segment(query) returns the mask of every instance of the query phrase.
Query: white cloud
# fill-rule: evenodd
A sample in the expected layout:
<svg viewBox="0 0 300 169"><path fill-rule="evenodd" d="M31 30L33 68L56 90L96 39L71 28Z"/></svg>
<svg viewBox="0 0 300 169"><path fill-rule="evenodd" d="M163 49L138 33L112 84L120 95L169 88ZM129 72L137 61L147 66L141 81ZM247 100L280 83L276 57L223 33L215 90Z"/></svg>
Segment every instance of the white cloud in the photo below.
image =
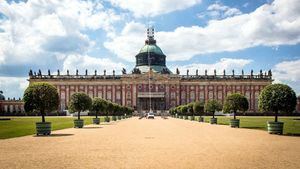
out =
<svg viewBox="0 0 300 169"><path fill-rule="evenodd" d="M218 61L218 62L211 64L207 64L195 63L181 66L177 65L175 65L171 66L171 70L174 72L176 72L176 68L178 68L179 69L181 74L186 74L186 71L189 70L190 74L195 74L195 73L198 68L199 74L204 74L205 70L207 70L209 75L214 73L214 70L216 70L218 74L223 74L223 70L227 71L226 72L226 74L232 74L232 70L234 69L236 73L240 73L241 69L252 62L254 62L252 60L248 59L239 59L227 58L223 58Z"/></svg>
<svg viewBox="0 0 300 169"><path fill-rule="evenodd" d="M23 97L23 93L26 88L28 85L27 77L0 77L0 90L1 90L5 93L3 93L7 100L8 97L13 98L14 96L17 100L20 96L21 98Z"/></svg>
<svg viewBox="0 0 300 169"><path fill-rule="evenodd" d="M29 0L25 2L17 2L19 3L2 1L0 3L0 12L6 16L5 19L0 19L0 29L2 30L0 33L0 64L24 64L33 63L38 65L45 64L51 60L56 60L57 50L61 50L66 49L66 52L83 54L93 45L93 41L82 32L89 30L93 30L102 29L110 33L114 32L114 28L112 24L119 20L120 16L115 14L111 9L105 9L101 3L92 1L68 0L51 0L47 1L33 0ZM76 41L69 42L73 39Z"/></svg>
<svg viewBox="0 0 300 169"><path fill-rule="evenodd" d="M273 77L275 80L275 82L287 83L288 84L295 90L297 94L300 94L300 85L299 87L300 81L300 70L299 66L300 64L300 59L297 60L287 61L280 62L273 67Z"/></svg>
<svg viewBox="0 0 300 169"><path fill-rule="evenodd" d="M184 27L177 27L174 31L166 32L156 32L156 38L158 44L166 54L169 61L183 60L187 60L197 55L227 51L235 51L260 45L267 46L292 45L300 42L300 5L299 0L291 0L287 2L283 0L276 0L272 3L263 5L251 13L235 16L220 20L211 20L207 26L202 27L198 26ZM135 61L134 56L142 46L143 41L145 38L145 26L139 23L131 22L126 25L124 30L128 29L132 31L130 35L122 33L108 42L107 41L105 46L121 58L131 61Z"/></svg>
<svg viewBox="0 0 300 169"><path fill-rule="evenodd" d="M172 12L178 10L182 10L188 8L197 4L201 3L201 0L150 0L146 1L138 0L110 0L110 2L114 5L126 10L133 12L134 16L139 17L155 16Z"/></svg>
<svg viewBox="0 0 300 169"><path fill-rule="evenodd" d="M235 8L232 8L228 6L222 4L218 2L217 2L213 4L209 5L206 12L208 16L212 17L214 19L223 19L225 18L234 16L242 14L242 13L239 9Z"/></svg>
<svg viewBox="0 0 300 169"><path fill-rule="evenodd" d="M296 82L297 80L300 84L300 69L299 67L300 63L300 59L298 60L288 61L284 61L279 63L274 66L273 71L274 77L278 80L283 81L287 80L288 81L292 81Z"/></svg>
<svg viewBox="0 0 300 169"><path fill-rule="evenodd" d="M135 56L142 47L143 45L143 41L145 40L146 36L146 28L144 24L134 22L130 22L125 25L125 26L120 35L115 37L112 41L104 42L104 46L111 51L119 56L119 57L131 62L135 61Z"/></svg>
<svg viewBox="0 0 300 169"><path fill-rule="evenodd" d="M122 74L121 73L122 68L126 68L126 67L123 63L119 62L115 62L111 60L108 58L97 58L86 55L68 55L65 60L63 66L63 72L65 72L69 69L70 73L75 74L77 68L79 70L80 74L85 74L85 70L88 69L88 74L94 74L94 71L97 70L97 74L103 74L103 70L107 70L107 74L112 74L113 70L117 71L114 73L118 74Z"/></svg>

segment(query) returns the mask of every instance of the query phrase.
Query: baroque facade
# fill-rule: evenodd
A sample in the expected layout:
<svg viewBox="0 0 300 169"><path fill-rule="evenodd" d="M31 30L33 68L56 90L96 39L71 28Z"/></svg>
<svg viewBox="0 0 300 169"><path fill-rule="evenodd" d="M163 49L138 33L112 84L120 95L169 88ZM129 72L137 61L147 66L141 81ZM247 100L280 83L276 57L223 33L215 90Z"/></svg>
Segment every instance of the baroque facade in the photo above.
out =
<svg viewBox="0 0 300 169"><path fill-rule="evenodd" d="M12 99L8 98L6 100L5 96L4 96L2 91L0 91L0 115L3 115L7 113L12 114L12 113L14 114L23 113L24 111L24 102L20 99L22 98L17 99L13 98Z"/></svg>
<svg viewBox="0 0 300 169"><path fill-rule="evenodd" d="M80 75L77 70L75 75L70 75L68 70L66 74L61 74L59 70L54 75L48 70L48 74L44 74L39 70L37 73L30 70L29 75L29 83L40 82L47 82L52 84L58 89L60 100L60 110L65 110L72 94L78 92L85 92L91 97L99 97L123 105L132 107L138 111L148 111L151 103L152 110L156 111L167 110L172 107L194 101L201 101L205 102L210 99L215 99L223 103L227 95L233 93L237 92L246 96L249 102L249 112L255 112L258 108L258 97L262 89L266 86L272 83L272 71L264 72L260 71L260 74L253 74L253 71L249 74L242 73L238 75L234 73L234 69L230 74L226 74L225 71L221 75L217 74L215 69L214 74L210 75L206 71L201 75L196 71L195 75L190 75L188 69L185 75L180 75L179 70L173 73L166 67L166 57L160 48L156 44L154 37L154 29L148 28L145 44L136 56L136 65L132 71L127 73L124 68L121 75L116 75L114 70L112 75L107 75L105 70L100 76L96 71L89 75L87 69L84 75Z"/></svg>

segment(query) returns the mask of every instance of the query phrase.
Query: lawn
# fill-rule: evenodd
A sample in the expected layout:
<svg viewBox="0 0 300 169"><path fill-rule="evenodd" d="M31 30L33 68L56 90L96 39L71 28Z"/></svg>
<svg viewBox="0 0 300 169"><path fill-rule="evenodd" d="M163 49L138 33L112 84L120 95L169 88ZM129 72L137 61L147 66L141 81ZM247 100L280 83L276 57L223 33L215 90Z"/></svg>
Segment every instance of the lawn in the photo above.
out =
<svg viewBox="0 0 300 169"><path fill-rule="evenodd" d="M243 128L255 129L266 130L267 128L267 121L274 121L274 117L270 116L239 116L236 118L240 119L240 127ZM284 122L284 134L289 135L300 135L300 117L279 117L279 121ZM223 125L229 125L229 119L233 118L234 117L222 116L216 116L217 119L218 117L218 124ZM207 122L208 123L211 116L205 116L204 118L205 122ZM195 119L198 120L198 117ZM299 120L294 120L297 119Z"/></svg>
<svg viewBox="0 0 300 169"><path fill-rule="evenodd" d="M10 120L0 120L0 139L4 139L9 138L18 137L22 136L35 134L35 122L37 122L41 121L41 117L8 117L12 119ZM73 127L73 119L75 119L75 117L56 117L50 116L52 117L46 117L46 121L51 122L52 122L52 130L57 130L62 129L69 128ZM84 122L86 126L86 124L91 124L94 117L90 116L91 117L83 117L81 118L85 120ZM100 117L102 123L104 121L104 117Z"/></svg>

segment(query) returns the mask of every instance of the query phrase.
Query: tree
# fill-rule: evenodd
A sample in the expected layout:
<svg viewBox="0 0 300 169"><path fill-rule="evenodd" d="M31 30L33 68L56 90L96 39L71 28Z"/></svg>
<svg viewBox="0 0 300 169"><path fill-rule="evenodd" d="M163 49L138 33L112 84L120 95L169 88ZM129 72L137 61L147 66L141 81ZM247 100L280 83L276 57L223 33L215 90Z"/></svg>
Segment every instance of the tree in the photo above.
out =
<svg viewBox="0 0 300 169"><path fill-rule="evenodd" d="M180 107L182 115L187 116L188 107L185 105L183 105Z"/></svg>
<svg viewBox="0 0 300 169"><path fill-rule="evenodd" d="M191 103L187 104L188 110L188 115L194 116L194 112L193 108L194 104L192 101Z"/></svg>
<svg viewBox="0 0 300 169"><path fill-rule="evenodd" d="M259 109L262 111L272 111L275 115L275 122L279 121L278 120L278 113L282 112L291 113L294 111L297 103L297 100L295 92L288 85L280 84L273 84L266 86L261 92L261 93L259 97Z"/></svg>
<svg viewBox="0 0 300 169"><path fill-rule="evenodd" d="M92 100L87 94L83 93L74 93L71 97L69 104L70 113L71 112L76 112L74 111L78 112L78 120L80 120L80 113L83 111L89 110L91 108L92 104Z"/></svg>
<svg viewBox="0 0 300 169"><path fill-rule="evenodd" d="M201 117L203 114L204 116L204 104L202 102L196 101L198 102L194 102L193 107L193 111L195 115L199 115Z"/></svg>
<svg viewBox="0 0 300 169"><path fill-rule="evenodd" d="M247 98L244 96L238 93L234 93L232 94L227 96L225 100L225 102L223 108L223 112L226 113L230 113L232 112L234 116L234 119L236 119L236 115L237 111L241 111L245 112L249 108L249 104Z"/></svg>
<svg viewBox="0 0 300 169"><path fill-rule="evenodd" d="M205 105L204 107L206 112L210 112L213 113L213 119L215 116L215 112L218 111L222 110L222 104L220 103L216 100L208 100L208 101Z"/></svg>
<svg viewBox="0 0 300 169"><path fill-rule="evenodd" d="M114 104L111 102L107 101L107 111L106 115L108 118L109 115L113 115L114 108Z"/></svg>
<svg viewBox="0 0 300 169"><path fill-rule="evenodd" d="M98 118L98 113L103 112L107 111L106 110L107 105L105 100L96 97L96 98L93 99L92 104L92 110L95 111L96 118Z"/></svg>
<svg viewBox="0 0 300 169"><path fill-rule="evenodd" d="M57 90L54 86L48 83L41 83L37 82L39 83L34 83L30 84L28 88L25 90L24 94L23 99L25 103L23 108L27 111L38 111L41 113L42 117L42 122L45 122L45 114L58 109L59 102L59 98Z"/></svg>

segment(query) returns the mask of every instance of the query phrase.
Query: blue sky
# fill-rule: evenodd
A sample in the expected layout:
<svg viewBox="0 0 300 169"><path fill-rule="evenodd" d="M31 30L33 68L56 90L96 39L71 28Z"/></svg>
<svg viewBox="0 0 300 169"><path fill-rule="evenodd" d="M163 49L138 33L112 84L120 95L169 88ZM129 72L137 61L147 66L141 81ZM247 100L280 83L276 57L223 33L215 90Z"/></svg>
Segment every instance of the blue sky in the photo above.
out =
<svg viewBox="0 0 300 169"><path fill-rule="evenodd" d="M37 72L40 68L45 74L49 68L53 72L59 69L63 72L69 70L73 74L77 68L83 74L87 68L92 73L96 68L100 74L105 68L109 74L113 69L120 74L123 67L130 71L134 66L135 56L143 45L146 37L145 30L150 23L156 28L155 36L157 43L167 56L167 64L172 71L178 67L184 74L188 68L192 74L197 68L202 75L206 68L210 74L215 68L219 74L225 69L228 73L234 68L238 74L242 69L249 73L252 69L257 73L261 68L264 72L272 68L274 81L290 85L299 96L300 92L300 37L300 0L241 0L237 1L221 0L216 1L200 0L154 0L150 1L130 0L94 0L90 1L70 0L51 0L43 2L39 0L30 0L26 1L0 1L0 90L4 91L5 97L22 97L24 89L28 86L27 77L30 68Z"/></svg>

